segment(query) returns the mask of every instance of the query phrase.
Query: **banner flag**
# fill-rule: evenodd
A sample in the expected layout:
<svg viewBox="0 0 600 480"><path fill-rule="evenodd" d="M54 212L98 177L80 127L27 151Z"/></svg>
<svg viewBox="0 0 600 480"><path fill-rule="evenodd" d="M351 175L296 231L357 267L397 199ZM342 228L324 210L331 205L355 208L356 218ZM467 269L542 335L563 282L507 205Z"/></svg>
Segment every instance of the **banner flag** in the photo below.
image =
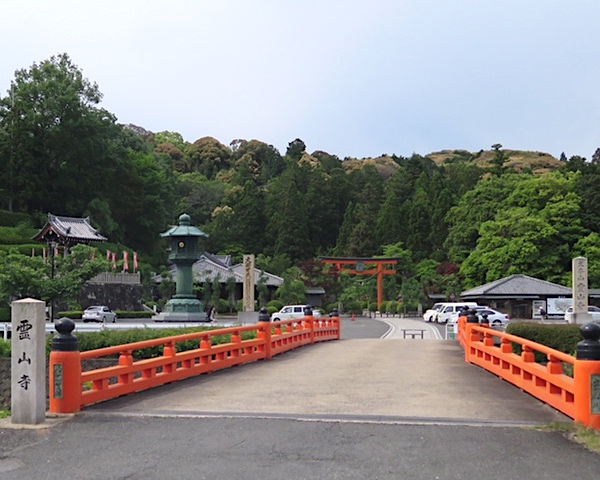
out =
<svg viewBox="0 0 600 480"><path fill-rule="evenodd" d="M112 255L113 269L116 269L117 267L116 258L116 254L115 252L111 252Z"/></svg>
<svg viewBox="0 0 600 480"><path fill-rule="evenodd" d="M128 253L127 251L123 251L123 270L124 272L129 270L128 261Z"/></svg>
<svg viewBox="0 0 600 480"><path fill-rule="evenodd" d="M133 252L133 265L134 273L138 268L138 256L137 252Z"/></svg>

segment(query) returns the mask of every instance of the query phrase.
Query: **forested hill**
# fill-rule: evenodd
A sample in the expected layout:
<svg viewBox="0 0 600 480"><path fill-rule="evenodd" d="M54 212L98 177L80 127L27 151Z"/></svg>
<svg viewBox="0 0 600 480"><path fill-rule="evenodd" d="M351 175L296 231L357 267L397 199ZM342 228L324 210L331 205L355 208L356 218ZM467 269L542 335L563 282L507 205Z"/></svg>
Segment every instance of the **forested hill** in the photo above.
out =
<svg viewBox="0 0 600 480"><path fill-rule="evenodd" d="M164 262L164 247L159 236L184 212L190 214L194 223L210 235L204 246L210 252L237 255L255 253L259 267L278 274L320 255L357 256L383 255L400 257L399 272L409 288L452 292L514 273L524 273L551 281L568 284L572 256L585 255L590 259L590 286L600 286L600 214L597 207L600 193L600 162L595 157L590 163L577 156L558 160L546 154L505 149L499 143L475 153L457 150L405 157L391 154L369 159L339 159L335 154L307 148L302 139L291 140L285 153L258 139L236 139L227 144L199 132L198 139L188 143L177 131L150 132L140 127L120 125L113 114L100 107L101 93L64 54L15 73L12 95L0 98L0 158L4 173L0 199L3 209L27 213L38 228L49 213L71 216L90 216L94 225L113 242L126 245L158 264Z"/></svg>

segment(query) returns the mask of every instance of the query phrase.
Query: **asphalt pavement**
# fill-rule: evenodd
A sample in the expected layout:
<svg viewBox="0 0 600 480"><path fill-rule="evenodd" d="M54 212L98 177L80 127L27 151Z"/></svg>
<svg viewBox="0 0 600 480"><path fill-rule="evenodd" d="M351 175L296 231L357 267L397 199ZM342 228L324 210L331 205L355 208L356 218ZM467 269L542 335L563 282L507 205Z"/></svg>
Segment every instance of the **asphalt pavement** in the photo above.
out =
<svg viewBox="0 0 600 480"><path fill-rule="evenodd" d="M47 423L36 428L17 429L5 420L0 425L0 479L165 479L343 479L565 479L598 479L600 455L592 453L559 432L545 427L570 420L509 384L463 360L462 351L455 342L435 340L435 333L418 319L342 319L342 340L308 346L274 357L271 361L257 362L190 379L92 406L75 416L49 418ZM405 331L423 329L431 338L404 338Z"/></svg>

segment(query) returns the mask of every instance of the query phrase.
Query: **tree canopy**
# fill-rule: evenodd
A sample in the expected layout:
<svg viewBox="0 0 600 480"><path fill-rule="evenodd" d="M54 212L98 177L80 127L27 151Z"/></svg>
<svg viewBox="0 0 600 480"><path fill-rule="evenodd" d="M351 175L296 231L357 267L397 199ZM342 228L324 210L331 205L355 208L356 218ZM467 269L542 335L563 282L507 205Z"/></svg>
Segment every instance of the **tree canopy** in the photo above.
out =
<svg viewBox="0 0 600 480"><path fill-rule="evenodd" d="M527 273L549 281L569 284L570 260L575 255L589 255L591 286L600 287L600 263L596 259L600 246L600 214L597 207L600 193L600 153L590 163L578 155L540 168L511 169L512 150L503 150L499 142L486 152L446 151L436 154L340 160L336 155L319 150L310 153L303 139L293 138L283 155L273 146L256 139L234 139L228 146L206 134L189 143L176 131L151 132L139 126L118 124L116 116L101 107L102 95L99 86L87 78L65 53L17 71L5 97L0 97L0 158L5 176L0 191L0 202L6 210L27 214L37 228L48 212L68 216L91 216L93 223L113 242L128 246L146 254L157 267L166 257L159 235L185 211L195 224L211 235L205 243L212 252L237 256L253 252L263 266L281 274L320 255L373 257L395 251L402 260L401 272L385 289L401 291L414 298L431 293L449 293L515 273ZM307 273L291 275L297 286L312 283ZM24 273L36 265L33 258L22 264ZM356 295L363 295L368 285L359 286ZM27 291L36 292L34 277Z"/></svg>

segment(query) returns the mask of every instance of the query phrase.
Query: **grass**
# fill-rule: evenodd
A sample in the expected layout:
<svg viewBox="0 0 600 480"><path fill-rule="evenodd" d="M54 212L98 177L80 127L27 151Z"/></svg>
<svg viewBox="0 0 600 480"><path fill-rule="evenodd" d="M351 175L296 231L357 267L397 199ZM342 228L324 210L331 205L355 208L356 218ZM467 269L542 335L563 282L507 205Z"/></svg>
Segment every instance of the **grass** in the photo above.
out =
<svg viewBox="0 0 600 480"><path fill-rule="evenodd" d="M579 424L573 423L562 423L554 422L540 428L543 430L552 431L557 431L561 432L571 440L584 446L589 450L596 453L600 453L600 431L590 428L585 427Z"/></svg>
<svg viewBox="0 0 600 480"><path fill-rule="evenodd" d="M10 410L0 410L0 419L2 418L6 418L10 416Z"/></svg>

